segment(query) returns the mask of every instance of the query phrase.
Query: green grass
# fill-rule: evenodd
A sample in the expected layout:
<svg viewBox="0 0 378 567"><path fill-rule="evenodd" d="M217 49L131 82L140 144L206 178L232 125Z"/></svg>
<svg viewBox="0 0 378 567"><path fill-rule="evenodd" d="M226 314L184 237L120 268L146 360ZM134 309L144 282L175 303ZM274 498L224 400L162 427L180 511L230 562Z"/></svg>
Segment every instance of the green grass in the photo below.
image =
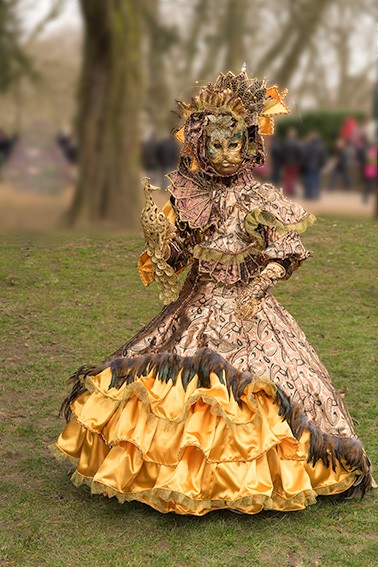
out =
<svg viewBox="0 0 378 567"><path fill-rule="evenodd" d="M155 286L145 289L139 281L136 264L142 240L111 235L88 236L52 234L48 235L7 235L2 238L0 258L2 368L0 432L2 440L0 498L1 506L0 565L85 567L112 566L295 566L370 567L378 564L376 528L374 524L376 496L370 493L366 498L336 505L324 500L302 512L285 514L264 513L253 516L239 516L225 511L212 513L202 518L160 514L138 503L120 505L113 499L90 495L86 488L77 489L69 482L69 467L50 456L47 448L64 426L56 416L61 401L67 392L66 377L80 365L100 361L115 350L161 309ZM323 218L303 236L304 243L315 254L288 282L278 284L275 294L298 321L329 370L337 388L349 388L345 400L355 420L357 430L373 462L377 463L376 399L373 394L376 331L373 327L375 262L377 239L376 226L369 220Z"/></svg>

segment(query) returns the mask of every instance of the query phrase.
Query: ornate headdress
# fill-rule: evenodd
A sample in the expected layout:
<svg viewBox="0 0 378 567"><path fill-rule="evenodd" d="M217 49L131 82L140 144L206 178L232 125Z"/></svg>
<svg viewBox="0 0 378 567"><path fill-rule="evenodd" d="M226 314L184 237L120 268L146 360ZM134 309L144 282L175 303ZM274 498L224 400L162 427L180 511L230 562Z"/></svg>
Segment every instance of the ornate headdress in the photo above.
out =
<svg viewBox="0 0 378 567"><path fill-rule="evenodd" d="M288 109L283 102L288 90L279 93L277 86L267 88L265 79L248 78L247 72L243 71L236 76L232 73L220 74L214 83L210 83L200 89L199 94L191 99L188 103L177 101L179 117L184 121L184 125L175 132L175 136L183 144L181 155L191 171L203 170L207 173L215 174L206 159L206 128L210 121L210 116L228 115L232 117L235 125L238 129L247 133L243 152L244 156L244 165L251 167L262 164L265 160L263 141L261 136L273 134L274 130L273 116L288 113Z"/></svg>

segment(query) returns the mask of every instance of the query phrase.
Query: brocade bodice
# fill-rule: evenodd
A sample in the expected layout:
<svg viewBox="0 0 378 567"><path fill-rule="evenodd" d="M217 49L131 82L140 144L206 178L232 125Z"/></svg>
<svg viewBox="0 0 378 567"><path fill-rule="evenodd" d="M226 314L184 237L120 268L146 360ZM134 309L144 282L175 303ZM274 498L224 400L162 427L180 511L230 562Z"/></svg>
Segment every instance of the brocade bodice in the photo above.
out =
<svg viewBox="0 0 378 567"><path fill-rule="evenodd" d="M179 223L188 227L187 232L191 234L185 245L188 253L198 261L200 273L208 274L214 280L232 285L238 281L247 282L256 275L272 259L289 260L297 265L309 255L305 250L297 234L316 219L304 210L301 206L288 200L272 185L259 183L250 176L244 174L228 185L221 183L195 184L192 179L184 177L177 172L170 175L172 183L170 190L174 198L175 210Z"/></svg>

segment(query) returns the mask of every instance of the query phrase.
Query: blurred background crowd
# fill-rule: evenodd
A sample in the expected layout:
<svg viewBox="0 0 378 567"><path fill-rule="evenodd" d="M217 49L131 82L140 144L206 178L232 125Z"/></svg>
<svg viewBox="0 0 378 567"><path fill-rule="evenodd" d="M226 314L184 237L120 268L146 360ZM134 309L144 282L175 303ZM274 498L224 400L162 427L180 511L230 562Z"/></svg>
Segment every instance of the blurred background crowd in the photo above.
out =
<svg viewBox="0 0 378 567"><path fill-rule="evenodd" d="M198 86L215 79L218 73L230 70L237 73L245 60L249 75L267 77L268 84L290 89L286 99L292 114L277 119L275 136L265 138L268 158L265 165L256 170L256 177L282 187L286 195L301 201L312 201L307 208L372 215L376 213L377 160L376 153L376 127L378 111L378 89L374 43L376 30L376 5L374 0L296 0L141 0L0 0L0 221L3 226L51 225L62 219L69 225L105 223L128 227L136 227L142 199L139 178L145 173L159 186L166 187L165 174L175 168L180 148L169 134L175 126L174 100L192 97Z"/></svg>

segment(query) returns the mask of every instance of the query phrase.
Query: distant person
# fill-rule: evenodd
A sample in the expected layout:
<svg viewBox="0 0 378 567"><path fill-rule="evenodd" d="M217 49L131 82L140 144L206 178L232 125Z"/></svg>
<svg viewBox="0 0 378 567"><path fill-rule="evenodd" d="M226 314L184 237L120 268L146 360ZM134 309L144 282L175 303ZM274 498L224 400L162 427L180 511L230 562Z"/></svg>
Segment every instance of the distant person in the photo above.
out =
<svg viewBox="0 0 378 567"><path fill-rule="evenodd" d="M350 190L352 186L351 175L352 155L351 151L352 147L348 141L348 143L342 138L338 138L335 144L333 152L334 164L330 174L329 185L330 189L335 189L339 179L341 179L343 186L346 190Z"/></svg>
<svg viewBox="0 0 378 567"><path fill-rule="evenodd" d="M77 164L78 158L79 149L77 139L71 134L68 139L68 141L65 154L68 162L73 165Z"/></svg>
<svg viewBox="0 0 378 567"><path fill-rule="evenodd" d="M0 169L10 156L14 146L18 138L18 135L8 136L4 130L0 129Z"/></svg>
<svg viewBox="0 0 378 567"><path fill-rule="evenodd" d="M283 182L283 187L285 195L290 196L295 196L296 188L296 184L298 180L302 158L300 142L297 137L297 130L291 127L288 131L286 138L283 142L282 147Z"/></svg>
<svg viewBox="0 0 378 567"><path fill-rule="evenodd" d="M151 180L154 185L158 185L160 182L160 177L159 164L158 160L157 151L158 141L154 133L143 140L141 148L141 154L142 164L143 168L147 175Z"/></svg>
<svg viewBox="0 0 378 567"><path fill-rule="evenodd" d="M272 136L269 152L270 159L271 165L271 175L270 173L271 182L276 185L281 185L282 167L282 158L283 160L282 151L282 142L276 134Z"/></svg>
<svg viewBox="0 0 378 567"><path fill-rule="evenodd" d="M361 183L363 188L363 200L367 200L371 190L369 187L372 182L374 185L374 174L373 177L373 181L367 181L366 172L369 176L369 166L366 170L368 154L368 150L371 146L375 147L376 137L376 122L369 115L365 115L360 123L358 127L358 142L356 148L356 158L359 170ZM374 155L376 159L376 154L374 154Z"/></svg>
<svg viewBox="0 0 378 567"><path fill-rule="evenodd" d="M0 173L6 160L5 153L5 134L1 129L0 132Z"/></svg>
<svg viewBox="0 0 378 567"><path fill-rule="evenodd" d="M373 118L368 115L365 115L358 126L357 144L356 145L359 149L367 140L371 143L374 143L376 140L376 122Z"/></svg>
<svg viewBox="0 0 378 567"><path fill-rule="evenodd" d="M76 137L72 134L65 131L61 131L57 137L57 142L61 149L66 159L70 164L75 165L78 160L78 143Z"/></svg>
<svg viewBox="0 0 378 567"><path fill-rule="evenodd" d="M357 147L358 141L357 137L353 140L347 141L345 146L346 162L347 170L350 182L350 189L353 185L353 172L355 168L357 156Z"/></svg>
<svg viewBox="0 0 378 567"><path fill-rule="evenodd" d="M360 148L360 161L362 173L363 185L363 202L368 202L370 194L374 192L377 188L377 149L375 144L365 138L361 147Z"/></svg>
<svg viewBox="0 0 378 567"><path fill-rule="evenodd" d="M352 117L347 117L344 121L340 133L340 138L346 142L352 142L354 143L358 136L358 125L356 119Z"/></svg>
<svg viewBox="0 0 378 567"><path fill-rule="evenodd" d="M314 131L309 133L302 146L302 166L301 170L303 175L304 191L304 197L308 200L316 200L320 198L321 180L320 176L322 167L325 165L326 159L326 152L324 144L320 137L318 132Z"/></svg>
<svg viewBox="0 0 378 567"><path fill-rule="evenodd" d="M144 169L148 172L156 170L158 166L157 161L156 153L156 149L157 141L155 136L151 135L142 142L142 153L141 151L142 159L142 164Z"/></svg>
<svg viewBox="0 0 378 567"><path fill-rule="evenodd" d="M156 157L162 180L161 183L162 190L166 184L165 175L170 172L176 167L179 156L179 147L177 141L170 136L166 136L157 142L156 149Z"/></svg>

